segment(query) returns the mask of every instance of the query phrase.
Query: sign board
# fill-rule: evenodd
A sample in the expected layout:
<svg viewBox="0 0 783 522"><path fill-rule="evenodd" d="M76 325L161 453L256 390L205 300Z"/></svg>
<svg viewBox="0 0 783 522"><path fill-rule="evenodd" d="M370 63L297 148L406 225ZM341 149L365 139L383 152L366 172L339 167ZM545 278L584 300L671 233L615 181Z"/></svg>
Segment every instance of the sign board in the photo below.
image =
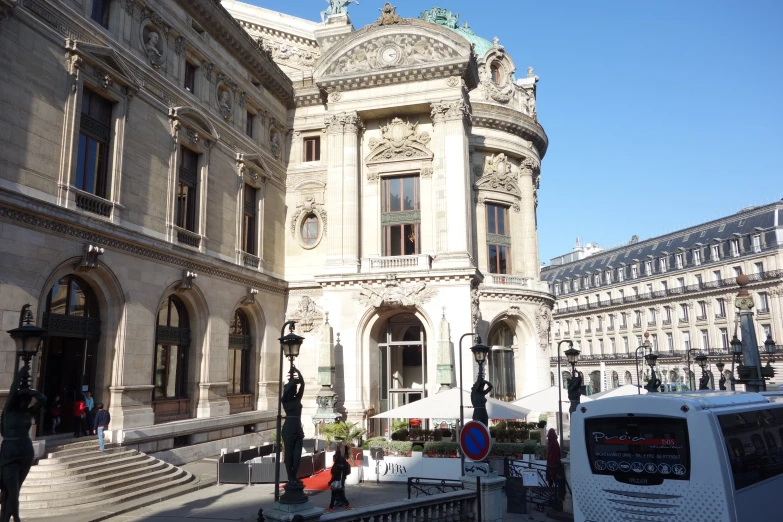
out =
<svg viewBox="0 0 783 522"><path fill-rule="evenodd" d="M522 476L523 482L523 486L528 487L538 487L539 485L538 479L538 475L537 471L523 471Z"/></svg>
<svg viewBox="0 0 783 522"><path fill-rule="evenodd" d="M473 461L482 461L489 455L491 448L491 439L489 431L486 425L478 421L472 420L465 424L460 434L460 449L467 458Z"/></svg>

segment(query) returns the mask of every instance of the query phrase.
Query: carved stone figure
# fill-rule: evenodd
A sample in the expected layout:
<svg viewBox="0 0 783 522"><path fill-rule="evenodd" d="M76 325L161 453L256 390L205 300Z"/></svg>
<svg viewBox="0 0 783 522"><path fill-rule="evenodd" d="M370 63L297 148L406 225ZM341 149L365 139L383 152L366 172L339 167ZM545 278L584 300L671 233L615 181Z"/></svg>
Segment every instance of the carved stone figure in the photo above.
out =
<svg viewBox="0 0 783 522"><path fill-rule="evenodd" d="M383 8L379 8L381 15L373 24L373 26L379 26L401 24L410 23L408 19L403 19L400 15L396 14L396 7L392 6L389 2L386 2Z"/></svg>
<svg viewBox="0 0 783 522"><path fill-rule="evenodd" d="M326 0L329 5L326 10L320 12L323 23L329 15L330 16L342 14L347 14L347 8L350 3L354 3L359 5L358 0Z"/></svg>
<svg viewBox="0 0 783 522"><path fill-rule="evenodd" d="M358 301L367 306L371 306L376 308L395 307L410 307L423 304L431 299L436 293L434 289L428 288L424 282L420 282L411 286L404 286L400 285L396 278L388 277L383 291L379 292L375 290L367 284L362 284L362 289L355 297Z"/></svg>
<svg viewBox="0 0 783 522"><path fill-rule="evenodd" d="M312 67L320 55L307 48L299 47L289 44L276 42L272 40L264 38L258 38L259 46L276 62L282 62L289 66L308 67Z"/></svg>
<svg viewBox="0 0 783 522"><path fill-rule="evenodd" d="M230 117L232 111L231 102L231 96L228 90L221 90L218 95L218 103L219 109L224 118L227 119Z"/></svg>
<svg viewBox="0 0 783 522"><path fill-rule="evenodd" d="M549 335L551 324L551 309L545 305L541 305L536 313L536 326L539 338L539 345L542 349L546 349L549 345Z"/></svg>
<svg viewBox="0 0 783 522"><path fill-rule="evenodd" d="M0 433L3 439L0 449L0 498L2 505L0 512L0 521L9 522L12 518L19 522L19 494L23 483L34 461L35 456L32 442L29 435L33 419L47 399L42 393L29 389L30 369L29 362L25 362L24 366L15 374L0 420Z"/></svg>
<svg viewBox="0 0 783 522"><path fill-rule="evenodd" d="M281 435L284 448L284 461L288 479L285 488L285 493L280 497L281 504L302 503L306 501L303 491L304 486L301 481L296 478L300 463L304 436L301 420L302 405L301 401L305 388L305 384L300 371L293 367L289 373L289 379L284 387L281 399L282 408L285 412L285 421L283 425Z"/></svg>
<svg viewBox="0 0 783 522"><path fill-rule="evenodd" d="M583 385L583 374L577 370L574 370L573 375L566 380L568 393L568 397L570 402L569 413L573 414L580 403L581 392L581 388Z"/></svg>
<svg viewBox="0 0 783 522"><path fill-rule="evenodd" d="M661 380L657 378L654 368L651 371L651 376L644 388L651 392L658 392L662 384Z"/></svg>
<svg viewBox="0 0 783 522"><path fill-rule="evenodd" d="M472 283L471 294L471 310L472 326L474 332L477 328L482 316L480 309L480 296L478 288L478 281L474 280Z"/></svg>
<svg viewBox="0 0 783 522"><path fill-rule="evenodd" d="M281 149L279 135L277 132L272 132L270 136L270 148L272 153L275 158L280 159Z"/></svg>
<svg viewBox="0 0 783 522"><path fill-rule="evenodd" d="M419 17L420 20L424 20L429 22L453 29L457 29L459 14L455 14L444 8L435 7L433 8L422 12ZM464 23L467 27L467 22Z"/></svg>
<svg viewBox="0 0 783 522"><path fill-rule="evenodd" d="M471 388L471 402L474 409L472 419L481 422L485 425L488 425L489 420L486 406L487 400L486 396L492 391L493 387L491 383L485 380L481 374Z"/></svg>
<svg viewBox="0 0 783 522"><path fill-rule="evenodd" d="M162 54L158 48L158 44L160 38L158 33L154 31L150 31L147 36L147 41L145 45L145 49L147 53L150 58L154 57L158 59L162 58Z"/></svg>

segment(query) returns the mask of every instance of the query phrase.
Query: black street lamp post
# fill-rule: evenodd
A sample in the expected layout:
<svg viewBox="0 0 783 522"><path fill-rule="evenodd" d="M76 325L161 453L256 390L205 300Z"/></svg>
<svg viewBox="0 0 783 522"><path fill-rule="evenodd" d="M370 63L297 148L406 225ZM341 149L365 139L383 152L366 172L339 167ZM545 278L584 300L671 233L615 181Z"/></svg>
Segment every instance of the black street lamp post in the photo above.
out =
<svg viewBox="0 0 783 522"><path fill-rule="evenodd" d="M283 371L283 361L284 355L290 362L291 366L289 371L293 371L293 361L299 354L300 348L304 338L299 336L294 333L294 326L296 321L291 320L286 322L281 328L280 345L279 371L278 394L278 409L276 421L276 437L275 446L276 450L275 469L275 488L274 493L276 502L280 500L280 494L279 490L280 478L281 440L282 407ZM289 327L289 333L285 334L285 327ZM288 477L288 480L295 480L297 477Z"/></svg>
<svg viewBox="0 0 783 522"><path fill-rule="evenodd" d="M470 332L462 335L459 341L459 353L460 367L459 371L460 403L460 420L459 431L460 435L464 425L464 402L463 397L464 393L463 382L463 374L462 369L463 365L462 350L462 342L465 337L472 336L476 337L476 344L471 347L475 360L479 365L479 372L477 380L482 378L483 374L483 365L490 350L488 346L482 344L480 337L474 333ZM460 476L464 476L465 462L464 452L460 452L461 456L461 472Z"/></svg>
<svg viewBox="0 0 783 522"><path fill-rule="evenodd" d="M650 367L651 373L650 379L645 387L649 392L658 392L660 385L660 380L656 378L655 368L658 356L657 354L651 352L644 356L645 360L649 367Z"/></svg>
<svg viewBox="0 0 783 522"><path fill-rule="evenodd" d="M699 390L709 390L709 380L708 376L706 372L706 367L708 358L705 354L700 354L694 358L695 362L700 366L702 373L701 377L699 381ZM690 373L690 367L689 370Z"/></svg>
<svg viewBox="0 0 783 522"><path fill-rule="evenodd" d="M566 352L569 362L571 362L573 356L572 370L575 365L577 359L580 352L573 348L573 342L570 340L562 340L557 344L558 355L557 360L558 382L558 400L559 412L558 423L559 439L562 445L563 438L562 427L563 422L562 401L562 375L560 362L561 356L561 346L564 342L569 344L569 348ZM571 357L569 357L569 351L574 350L571 353Z"/></svg>
<svg viewBox="0 0 783 522"><path fill-rule="evenodd" d="M649 349L650 354L652 351L652 345L649 339L649 332L645 332L644 335L645 341L636 349L635 354L635 361L637 377L637 394L640 395L641 385L641 379L639 367L639 358L638 354L640 349L644 351L645 349Z"/></svg>
<svg viewBox="0 0 783 522"><path fill-rule="evenodd" d="M774 376L774 371L770 364L762 368L761 356L756 338L756 330L754 322L752 309L754 305L753 300L746 287L750 281L747 275L741 274L736 279L737 284L740 288L734 303L738 311L738 321L742 339L741 344L741 362L737 368L737 373L740 378L735 380L745 385L746 391L753 392L766 391L766 379ZM769 345L765 340L765 351L771 356L774 352L774 342L769 335ZM734 349L734 340L731 341Z"/></svg>
<svg viewBox="0 0 783 522"><path fill-rule="evenodd" d="M7 332L16 343L17 352L14 374L19 370L19 356L23 359L25 364L29 364L33 356L37 353L41 340L46 333L45 329L35 325L32 313L30 309L31 304L26 304L21 309L18 327Z"/></svg>

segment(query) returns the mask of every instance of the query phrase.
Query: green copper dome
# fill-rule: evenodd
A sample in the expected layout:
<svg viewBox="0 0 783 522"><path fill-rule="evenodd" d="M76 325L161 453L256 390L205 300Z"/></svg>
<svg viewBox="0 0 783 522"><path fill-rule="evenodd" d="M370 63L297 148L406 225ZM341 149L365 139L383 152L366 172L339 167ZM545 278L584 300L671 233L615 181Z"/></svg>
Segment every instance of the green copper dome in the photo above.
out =
<svg viewBox="0 0 783 522"><path fill-rule="evenodd" d="M460 35L470 43L474 45L474 51L477 57L483 56L487 51L493 47L492 42L476 35L470 28L467 22L463 22L462 27L458 26L458 22L459 14L454 14L445 8L434 7L425 11L420 14L419 19L442 26Z"/></svg>

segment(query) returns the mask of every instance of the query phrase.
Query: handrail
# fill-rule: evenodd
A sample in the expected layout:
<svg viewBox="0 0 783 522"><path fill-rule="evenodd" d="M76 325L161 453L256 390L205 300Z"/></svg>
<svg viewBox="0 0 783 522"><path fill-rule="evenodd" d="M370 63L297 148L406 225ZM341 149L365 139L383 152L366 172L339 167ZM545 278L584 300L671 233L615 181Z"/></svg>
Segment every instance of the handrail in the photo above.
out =
<svg viewBox="0 0 783 522"><path fill-rule="evenodd" d="M437 493L446 493L448 489L449 491L464 490L464 483L460 480L438 479L415 477L408 477L407 486L408 499L412 498L411 494L413 490L416 494L414 498L424 495L429 496L433 495L432 490L437 491Z"/></svg>
<svg viewBox="0 0 783 522"><path fill-rule="evenodd" d="M472 490L464 490L434 495L357 508L342 512L325 514L320 517L320 521L336 522L371 521L392 520L400 522L420 522L424 520L475 520L477 515L477 493Z"/></svg>

